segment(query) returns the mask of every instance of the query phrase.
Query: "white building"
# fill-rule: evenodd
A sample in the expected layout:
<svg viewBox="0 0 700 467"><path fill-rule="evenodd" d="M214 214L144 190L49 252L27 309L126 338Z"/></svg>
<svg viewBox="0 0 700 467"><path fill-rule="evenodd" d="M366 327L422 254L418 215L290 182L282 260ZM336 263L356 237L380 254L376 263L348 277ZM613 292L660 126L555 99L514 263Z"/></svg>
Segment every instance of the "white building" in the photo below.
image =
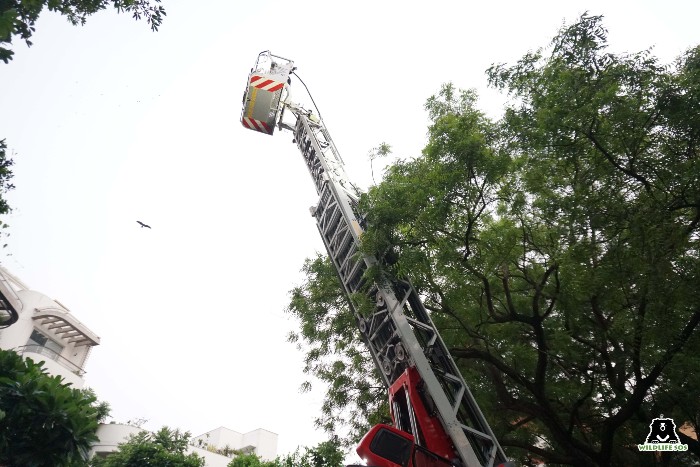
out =
<svg viewBox="0 0 700 467"><path fill-rule="evenodd" d="M261 429L254 430L244 434L226 428L221 427L191 439L191 445L187 448L187 453L195 453L199 456L204 458L206 467L225 467L232 461L232 457L225 456L212 451L227 447L243 453L254 453L267 461L271 461L276 458L277 444L277 434ZM138 434L144 429L125 424L110 423L100 425L97 430L98 442L93 444L90 456L105 457L118 449L118 445L128 440L129 436Z"/></svg>
<svg viewBox="0 0 700 467"><path fill-rule="evenodd" d="M273 461L277 456L277 451L278 435L265 429L258 429L245 433L241 433L224 427L220 427L193 438L193 443L197 446L210 446L219 449L223 449L228 446L230 448L243 453L253 453L260 457L263 461Z"/></svg>
<svg viewBox="0 0 700 467"><path fill-rule="evenodd" d="M0 349L13 350L25 357L30 358L36 362L43 361L45 369L51 374L63 377L65 382L80 390L84 385L84 368L92 347L99 345L99 337L71 314L67 308L59 302L31 289L5 269L0 266L0 311L9 316L8 306L17 312L18 318L16 322L0 330Z"/></svg>

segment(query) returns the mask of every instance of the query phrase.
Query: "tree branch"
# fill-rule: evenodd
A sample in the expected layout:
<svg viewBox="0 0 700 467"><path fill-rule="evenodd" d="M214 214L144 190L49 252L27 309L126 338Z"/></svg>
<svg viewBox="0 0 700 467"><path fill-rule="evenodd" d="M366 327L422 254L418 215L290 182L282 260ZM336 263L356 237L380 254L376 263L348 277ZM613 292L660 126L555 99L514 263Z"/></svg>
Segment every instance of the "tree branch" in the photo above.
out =
<svg viewBox="0 0 700 467"><path fill-rule="evenodd" d="M454 359L458 359L462 358L467 359L477 359L485 362L496 368L511 379L534 393L535 389L533 383L528 380L512 367L506 364L500 359L497 358L491 353L472 348L451 348L450 352Z"/></svg>
<svg viewBox="0 0 700 467"><path fill-rule="evenodd" d="M617 162L614 158L602 145L597 139L593 133L592 129L584 133L594 145L596 149L598 149L613 166L627 175L642 183L647 192L651 193L652 187L649 181L641 175L631 170L627 169Z"/></svg>
<svg viewBox="0 0 700 467"><path fill-rule="evenodd" d="M606 419L603 423L603 434L601 437L601 455L604 459L608 459L612 451L613 434L615 430L636 413L641 406L648 391L656 382L663 370L683 347L700 323L700 309L695 311L682 331L674 340L672 344L652 369L647 376L638 381L631 396L625 404L621 406L619 411L612 416Z"/></svg>

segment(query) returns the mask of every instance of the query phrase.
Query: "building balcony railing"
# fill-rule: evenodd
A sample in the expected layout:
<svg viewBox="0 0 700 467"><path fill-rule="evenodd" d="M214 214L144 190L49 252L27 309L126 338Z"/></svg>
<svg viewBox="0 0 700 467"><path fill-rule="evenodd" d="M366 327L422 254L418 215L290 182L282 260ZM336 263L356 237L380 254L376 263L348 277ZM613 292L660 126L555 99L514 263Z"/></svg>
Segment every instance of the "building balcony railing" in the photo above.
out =
<svg viewBox="0 0 700 467"><path fill-rule="evenodd" d="M85 374L84 370L64 357L60 356L57 352L46 347L38 345L26 345L18 347L18 352L22 355L28 352L42 355L56 361L76 375L81 377Z"/></svg>

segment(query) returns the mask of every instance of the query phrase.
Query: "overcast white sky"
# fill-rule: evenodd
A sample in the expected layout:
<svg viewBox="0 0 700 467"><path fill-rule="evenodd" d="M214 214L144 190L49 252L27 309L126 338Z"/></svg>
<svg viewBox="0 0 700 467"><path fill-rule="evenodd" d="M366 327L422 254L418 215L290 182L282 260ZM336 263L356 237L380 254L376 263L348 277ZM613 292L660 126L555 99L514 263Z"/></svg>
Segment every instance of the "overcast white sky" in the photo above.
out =
<svg viewBox="0 0 700 467"><path fill-rule="evenodd" d="M513 62L527 51L547 44L564 20L570 23L585 11L604 15L614 51L637 51L654 45L656 54L668 62L700 41L700 1L572 1L412 2L358 0L342 3L317 0L245 2L217 0L163 0L167 15L159 33L111 9L90 18L84 27L72 27L63 17L45 12L38 21L31 49L17 41L15 59L8 65L0 64L0 138L5 138L15 161L15 190L8 196L15 213L6 218L11 236L0 261L31 287L60 301L103 339L88 361L86 383L111 404L114 421L145 418L147 428L178 427L199 434L222 425L243 432L261 427L279 434L279 454L327 439L312 426L320 410L321 394L300 394L302 355L285 337L296 325L284 312L290 288L300 283L303 260L324 248L307 208L317 202L313 184L288 132L270 137L244 129L239 122L241 100L249 70L262 49L294 60L315 100L354 181L365 188L371 181L368 151L385 140L399 157L417 156L425 143L427 118L422 105L445 82L478 90L482 109L497 116L503 97L486 88L485 69L495 62ZM137 219L152 225L152 230L138 228ZM297 81L293 94L304 94Z"/></svg>

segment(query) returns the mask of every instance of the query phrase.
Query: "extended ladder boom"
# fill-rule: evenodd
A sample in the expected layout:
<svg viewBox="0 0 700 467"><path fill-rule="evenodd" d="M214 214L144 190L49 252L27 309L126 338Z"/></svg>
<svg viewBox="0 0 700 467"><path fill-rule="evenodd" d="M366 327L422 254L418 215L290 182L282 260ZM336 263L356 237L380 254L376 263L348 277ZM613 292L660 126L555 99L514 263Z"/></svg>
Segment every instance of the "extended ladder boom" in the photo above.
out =
<svg viewBox="0 0 700 467"><path fill-rule="evenodd" d="M311 211L328 253L337 271L346 295L350 297L358 293L369 293L370 299L376 305L370 315L364 315L348 300L356 317L359 330L388 389L409 368L415 368L424 384L424 390L464 466L494 466L507 463L507 459L413 286L406 280L387 280L373 284L365 284L364 272L379 262L375 256L358 253L363 227L363 220L357 210L359 192L350 182L345 172L342 160L322 120L296 104L284 103L279 110L292 113L296 120L293 125L286 125L279 117L279 127L291 130L311 176L319 196L319 202Z"/></svg>

